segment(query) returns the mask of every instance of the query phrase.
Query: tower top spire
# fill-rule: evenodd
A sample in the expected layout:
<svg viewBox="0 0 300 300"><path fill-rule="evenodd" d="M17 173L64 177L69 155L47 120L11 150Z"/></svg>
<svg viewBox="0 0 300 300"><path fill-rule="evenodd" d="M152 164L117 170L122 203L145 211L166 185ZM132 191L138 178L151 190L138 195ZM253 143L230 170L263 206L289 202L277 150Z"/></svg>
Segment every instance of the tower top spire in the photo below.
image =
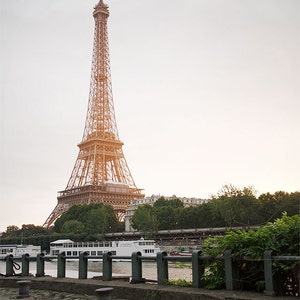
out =
<svg viewBox="0 0 300 300"><path fill-rule="evenodd" d="M107 5L102 1L104 0L99 0L99 3L94 7L94 11L93 16L95 17L98 13L102 13L107 15L108 17L109 15L108 5Z"/></svg>

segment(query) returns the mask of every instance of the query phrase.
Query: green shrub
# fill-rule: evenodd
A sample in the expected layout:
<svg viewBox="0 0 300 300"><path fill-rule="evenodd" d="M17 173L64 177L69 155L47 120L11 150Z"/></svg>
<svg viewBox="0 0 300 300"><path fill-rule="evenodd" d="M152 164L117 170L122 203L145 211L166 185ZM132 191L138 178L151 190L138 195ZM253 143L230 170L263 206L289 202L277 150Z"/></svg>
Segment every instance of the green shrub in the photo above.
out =
<svg viewBox="0 0 300 300"><path fill-rule="evenodd" d="M222 255L227 250L232 250L232 256L239 269L241 288L245 290L256 290L260 291L264 289L264 281L263 256L265 250L273 250L274 255L283 256L300 256L300 242L299 238L300 230L300 217L296 215L289 217L284 213L282 218L278 219L273 223L268 223L263 227L255 231L254 230L246 231L242 230L234 232L227 232L225 236L219 236L210 238L205 241L203 247L203 254L214 256ZM295 295L299 289L299 284L292 272L292 266L295 265L295 260L290 262L273 262L274 269L280 277L280 288L282 294L290 294ZM208 288L223 288L225 284L224 261L218 261L213 263L209 263L207 267L207 272L204 279Z"/></svg>
<svg viewBox="0 0 300 300"><path fill-rule="evenodd" d="M173 285L185 287L190 287L192 286L192 282L190 281L184 280L186 279L182 279L174 280L171 279L167 280L166 284L169 285Z"/></svg>

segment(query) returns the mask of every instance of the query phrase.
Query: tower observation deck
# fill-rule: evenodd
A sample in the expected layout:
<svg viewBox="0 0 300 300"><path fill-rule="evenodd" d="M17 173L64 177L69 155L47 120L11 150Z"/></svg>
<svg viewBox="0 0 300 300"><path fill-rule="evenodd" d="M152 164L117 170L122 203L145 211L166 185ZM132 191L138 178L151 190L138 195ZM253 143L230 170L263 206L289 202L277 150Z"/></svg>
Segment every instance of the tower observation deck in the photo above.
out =
<svg viewBox="0 0 300 300"><path fill-rule="evenodd" d="M109 51L107 25L109 14L108 6L101 0L94 8L93 16L95 21L94 42L93 48L92 65L88 106L83 136L82 140L78 145L79 149L79 153L69 180L65 190L58 192L57 205L44 223L44 227L48 227L53 225L56 219L69 209L72 205L79 204L102 203L111 205L114 209L119 218L123 217L126 209L134 198L143 198L142 189L137 188L131 174L122 150L123 143L119 139L115 116L111 81Z"/></svg>

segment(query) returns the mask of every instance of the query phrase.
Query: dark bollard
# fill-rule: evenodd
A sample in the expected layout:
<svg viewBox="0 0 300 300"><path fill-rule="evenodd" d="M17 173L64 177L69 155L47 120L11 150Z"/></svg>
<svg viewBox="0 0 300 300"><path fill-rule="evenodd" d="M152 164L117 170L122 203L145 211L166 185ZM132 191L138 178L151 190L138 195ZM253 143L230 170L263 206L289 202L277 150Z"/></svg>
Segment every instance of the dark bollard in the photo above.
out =
<svg viewBox="0 0 300 300"><path fill-rule="evenodd" d="M29 254L25 253L27 254L23 254L22 257L22 271L21 275L25 277L28 276L29 276Z"/></svg>
<svg viewBox="0 0 300 300"><path fill-rule="evenodd" d="M160 285L164 285L168 279L168 261L163 257L167 256L167 253L165 252L161 252L157 253L157 274L158 284Z"/></svg>
<svg viewBox="0 0 300 300"><path fill-rule="evenodd" d="M6 264L6 276L12 276L14 275L13 266L13 256L11 253L9 256L8 254L5 258Z"/></svg>
<svg viewBox="0 0 300 300"><path fill-rule="evenodd" d="M88 257L87 259L88 253L86 252L81 252L79 256L79 279L87 279L88 269Z"/></svg>
<svg viewBox="0 0 300 300"><path fill-rule="evenodd" d="M95 290L96 298L98 300L111 300L111 293L113 292L113 288L100 288Z"/></svg>
<svg viewBox="0 0 300 300"><path fill-rule="evenodd" d="M142 260L140 259L141 255L141 252L133 252L132 255L131 263L132 265L132 278L131 283L139 283L143 282L142 273Z"/></svg>
<svg viewBox="0 0 300 300"><path fill-rule="evenodd" d="M205 285L204 279L203 278L205 269L205 265L204 260L200 260L201 253L202 252L198 250L194 250L192 253L192 277L193 287L196 288L203 288Z"/></svg>
<svg viewBox="0 0 300 300"><path fill-rule="evenodd" d="M111 281L112 279L112 256L111 252L108 252L103 254L103 277L103 281Z"/></svg>
<svg viewBox="0 0 300 300"><path fill-rule="evenodd" d="M36 263L37 261L37 268L36 277L40 277L45 276L45 271L44 273L45 268L44 253L39 253L37 256Z"/></svg>
<svg viewBox="0 0 300 300"><path fill-rule="evenodd" d="M31 283L31 281L27 280L23 280L25 281L17 281L17 283L19 287L19 295L18 293L17 299L28 298L30 297L29 290L29 286Z"/></svg>
<svg viewBox="0 0 300 300"><path fill-rule="evenodd" d="M62 252L58 254L57 263L57 278L65 278L66 270L66 257L65 252Z"/></svg>

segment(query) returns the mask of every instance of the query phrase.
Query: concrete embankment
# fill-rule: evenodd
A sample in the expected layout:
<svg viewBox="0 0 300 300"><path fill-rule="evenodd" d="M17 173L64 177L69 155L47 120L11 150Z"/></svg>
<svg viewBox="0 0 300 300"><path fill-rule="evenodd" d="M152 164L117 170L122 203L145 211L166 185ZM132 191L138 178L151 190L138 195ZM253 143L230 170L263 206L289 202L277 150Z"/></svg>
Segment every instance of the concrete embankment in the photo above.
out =
<svg viewBox="0 0 300 300"><path fill-rule="evenodd" d="M196 300L200 299L203 300L225 299L248 300L252 299L263 300L292 300L294 297L272 297L261 295L263 294L235 291L214 291L203 289L189 288L173 286L150 284L130 284L129 282L119 281L112 281L106 282L98 280L90 279L83 280L67 278L39 277L19 277L0 277L0 287L12 287L17 288L17 281L22 280L30 280L31 282L30 288L41 290L48 290L60 292L64 292L82 295L94 295L94 290L104 287L110 287L114 288L112 296L114 298L118 298L134 300L138 300L142 299L147 300Z"/></svg>

